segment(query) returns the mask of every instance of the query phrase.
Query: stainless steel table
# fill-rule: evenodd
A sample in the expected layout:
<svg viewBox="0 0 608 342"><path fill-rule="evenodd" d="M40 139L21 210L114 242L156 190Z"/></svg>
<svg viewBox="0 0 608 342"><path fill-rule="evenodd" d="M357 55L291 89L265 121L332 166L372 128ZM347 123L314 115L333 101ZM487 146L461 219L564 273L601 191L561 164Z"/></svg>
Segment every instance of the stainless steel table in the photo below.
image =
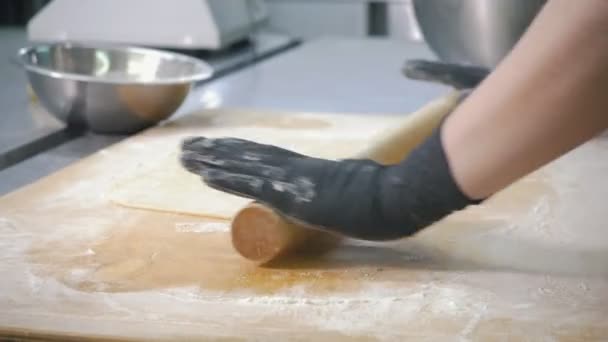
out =
<svg viewBox="0 0 608 342"><path fill-rule="evenodd" d="M213 107L229 107L297 111L309 111L353 113L368 115L375 113L392 113L396 115L412 112L423 104L445 92L447 87L405 79L401 74L401 68L406 58L432 58L431 52L423 45L401 41L364 39L327 38L307 42L274 57L252 65L208 83L196 89L174 117L185 115L195 110ZM103 136L88 134L40 154L0 172L0 194L5 193L31 182L124 138L119 136Z"/></svg>
<svg viewBox="0 0 608 342"><path fill-rule="evenodd" d="M401 41L378 39L361 39L327 38L308 42L277 57L215 81L200 89L199 94L192 99L199 102L189 104L193 106L214 106L301 111L339 112L360 113L408 113L445 91L446 87L419 81L406 80L401 73L401 67L407 58L434 58L426 45Z"/></svg>

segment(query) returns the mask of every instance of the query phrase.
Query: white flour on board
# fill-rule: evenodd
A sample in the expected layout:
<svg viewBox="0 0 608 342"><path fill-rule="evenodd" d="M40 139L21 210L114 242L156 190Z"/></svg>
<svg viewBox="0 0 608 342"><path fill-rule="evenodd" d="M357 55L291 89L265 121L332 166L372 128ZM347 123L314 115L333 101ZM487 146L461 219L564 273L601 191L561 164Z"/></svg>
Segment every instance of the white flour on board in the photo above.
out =
<svg viewBox="0 0 608 342"><path fill-rule="evenodd" d="M224 222L218 221L209 221L207 222L179 222L175 224L175 230L178 232L187 233L191 232L196 233L205 233L228 232L230 227L230 226L228 221Z"/></svg>
<svg viewBox="0 0 608 342"><path fill-rule="evenodd" d="M374 331L374 337L391 336L391 328L412 320L428 319L435 315L463 319L468 322L470 317L478 321L487 308L487 299L494 297L483 291L474 292L462 286L431 282L422 285L406 286L400 289L377 284L369 285L355 292L346 292L323 296L313 296L304 288L294 287L287 291L271 295L249 295L245 293L233 296L210 295L193 288L176 289L164 291L163 294L175 300L187 303L216 302L223 303L235 303L244 309L258 311L258 317L269 316L289 317L298 320L311 328L336 331L349 335L354 335ZM464 332L472 331L474 323L465 327Z"/></svg>

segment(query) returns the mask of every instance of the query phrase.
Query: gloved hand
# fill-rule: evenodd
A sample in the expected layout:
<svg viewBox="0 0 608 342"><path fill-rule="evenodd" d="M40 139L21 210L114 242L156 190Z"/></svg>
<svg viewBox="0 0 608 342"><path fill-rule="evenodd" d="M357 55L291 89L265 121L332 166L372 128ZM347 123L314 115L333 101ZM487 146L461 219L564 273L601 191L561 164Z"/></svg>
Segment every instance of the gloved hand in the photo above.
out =
<svg viewBox="0 0 608 342"><path fill-rule="evenodd" d="M389 240L408 236L453 212L480 201L470 199L460 191L452 176L441 142L439 128L398 165L384 166L366 159L333 161L309 157L277 147L234 138L209 139L202 137L190 138L183 142L181 159L183 166L191 172L200 175L205 183L214 189L253 199L274 209L290 219L354 238L370 240ZM447 80L455 85L470 84L481 77L470 77L465 67L415 61L407 70L421 70L414 76L423 79L439 79L442 83Z"/></svg>
<svg viewBox="0 0 608 342"><path fill-rule="evenodd" d="M209 139L202 137L191 138L183 142L181 160L186 169L202 176L203 181L212 188L253 199L274 209L288 218L354 238L370 240L388 240L408 236L451 213L475 202L466 197L459 189L452 177L440 140L439 129L432 136L414 150L402 163L392 166L383 166L366 159L336 161L314 158L276 147L234 138Z"/></svg>

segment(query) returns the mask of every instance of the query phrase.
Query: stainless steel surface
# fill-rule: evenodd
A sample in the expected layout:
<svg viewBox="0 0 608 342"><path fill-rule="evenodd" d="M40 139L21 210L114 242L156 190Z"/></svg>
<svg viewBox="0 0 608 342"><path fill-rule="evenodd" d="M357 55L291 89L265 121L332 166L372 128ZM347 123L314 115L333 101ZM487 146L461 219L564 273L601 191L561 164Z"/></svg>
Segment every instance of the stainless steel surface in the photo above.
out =
<svg viewBox="0 0 608 342"><path fill-rule="evenodd" d="M20 67L11 61L14 57L15 52L26 43L25 31L18 29L5 29L0 29L0 141L0 170L21 158L20 150L25 150L33 144L50 136L58 136L66 128L64 124L44 111L30 106L30 98L27 91L27 80L26 75Z"/></svg>
<svg viewBox="0 0 608 342"><path fill-rule="evenodd" d="M167 118L175 112L185 99L194 83L210 77L213 71L206 63L194 58L178 54L144 48L76 45L68 43L38 45L20 50L19 59L26 69L31 87L47 110L69 125L84 127L100 133L130 133L143 129Z"/></svg>
<svg viewBox="0 0 608 342"><path fill-rule="evenodd" d="M205 52L201 55L196 56L206 61L213 69L213 74L212 79L220 77L244 67L248 66L275 55L295 47L300 44L300 40L283 34L266 31L260 31L250 35L248 43L236 44L227 49L219 51Z"/></svg>
<svg viewBox="0 0 608 342"><path fill-rule="evenodd" d="M547 0L414 0L414 6L417 20L426 41L437 55L443 60L447 62L471 64L488 67L495 67L512 48L532 21Z"/></svg>
<svg viewBox="0 0 608 342"><path fill-rule="evenodd" d="M399 40L376 39L323 38L309 41L276 57L257 64L209 83L193 92L180 111L181 114L205 107L227 107L248 108L258 110L274 110L372 114L379 113L402 114L412 112L428 101L448 91L449 87L406 79L401 72L403 64L407 58L435 59L432 53L426 45Z"/></svg>

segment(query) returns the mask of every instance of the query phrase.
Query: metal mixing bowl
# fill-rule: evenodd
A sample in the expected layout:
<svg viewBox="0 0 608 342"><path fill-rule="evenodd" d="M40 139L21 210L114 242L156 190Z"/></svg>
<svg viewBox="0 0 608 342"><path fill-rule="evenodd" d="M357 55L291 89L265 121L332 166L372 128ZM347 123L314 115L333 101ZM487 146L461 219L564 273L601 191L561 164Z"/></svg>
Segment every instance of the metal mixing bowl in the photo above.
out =
<svg viewBox="0 0 608 342"><path fill-rule="evenodd" d="M213 71L208 64L192 57L158 50L134 47L90 45L63 43L54 43L24 48L19 51L18 58L26 70L31 87L41 103L48 111L71 126L89 129L99 133L131 133L150 126L171 116L184 101L194 83L210 77Z"/></svg>
<svg viewBox="0 0 608 342"><path fill-rule="evenodd" d="M491 68L495 67L512 48L533 20L547 0L414 0L414 8L417 21L425 40L431 48L444 62L471 64Z"/></svg>

